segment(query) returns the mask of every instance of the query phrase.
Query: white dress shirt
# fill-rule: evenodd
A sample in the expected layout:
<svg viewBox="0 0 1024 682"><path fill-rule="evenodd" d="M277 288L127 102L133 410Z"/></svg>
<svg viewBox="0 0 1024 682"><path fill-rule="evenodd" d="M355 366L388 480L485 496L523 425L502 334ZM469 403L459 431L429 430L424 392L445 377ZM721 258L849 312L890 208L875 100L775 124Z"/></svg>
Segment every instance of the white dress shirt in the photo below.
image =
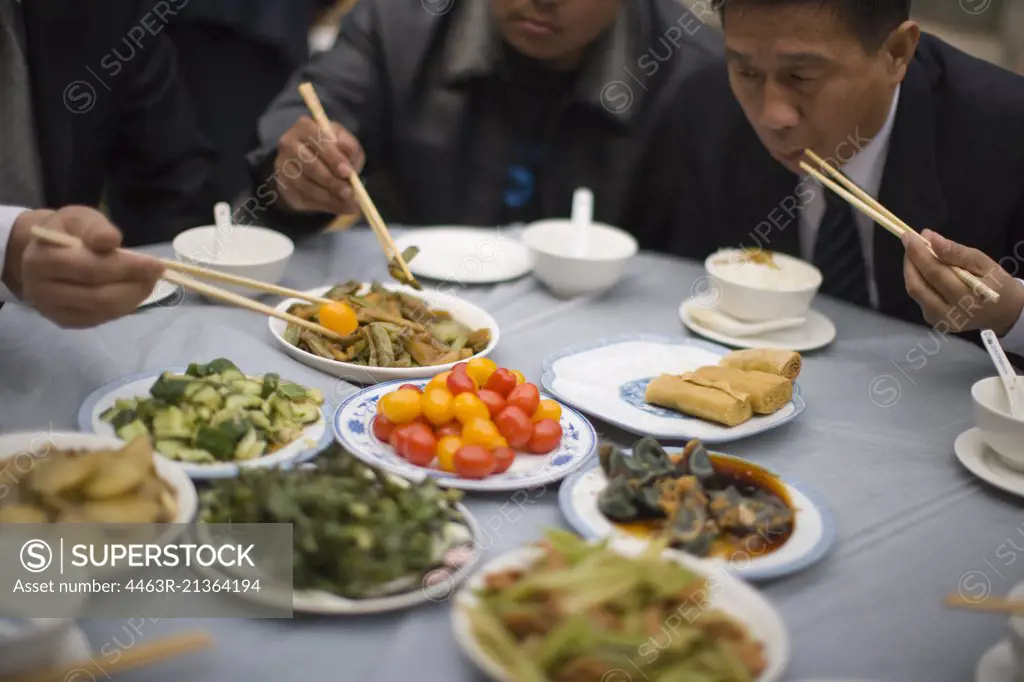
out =
<svg viewBox="0 0 1024 682"><path fill-rule="evenodd" d="M30 209L19 207L0 205L0 278L3 276L7 247L14 222L23 213ZM14 302L18 300L7 288L0 279L0 302Z"/></svg>
<svg viewBox="0 0 1024 682"><path fill-rule="evenodd" d="M881 187L893 124L899 102L900 88L896 88L887 118L879 132L873 139L851 158L842 157L835 160L843 163L840 170L867 193L877 199ZM805 260L812 261L816 237L826 209L825 195L821 184L813 178L803 177L803 186L814 188L813 198L802 206L800 218L800 247L802 256ZM874 221L858 210L854 210L854 219L859 231L868 282L868 290L872 307L877 309L879 305L879 295L873 261ZM1024 356L1024 313L1001 341L1006 350ZM1023 287L1024 280L1018 280Z"/></svg>

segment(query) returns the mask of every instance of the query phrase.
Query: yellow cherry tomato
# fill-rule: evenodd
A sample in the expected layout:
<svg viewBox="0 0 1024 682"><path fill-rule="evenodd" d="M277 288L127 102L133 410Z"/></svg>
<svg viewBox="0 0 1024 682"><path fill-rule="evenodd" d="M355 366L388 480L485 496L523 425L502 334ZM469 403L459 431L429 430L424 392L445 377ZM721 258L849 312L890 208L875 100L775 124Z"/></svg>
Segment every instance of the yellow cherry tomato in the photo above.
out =
<svg viewBox="0 0 1024 682"><path fill-rule="evenodd" d="M455 472L454 458L457 451L462 448L464 444L463 439L458 436L451 435L443 437L437 442L436 455L440 469L447 472Z"/></svg>
<svg viewBox="0 0 1024 682"><path fill-rule="evenodd" d="M403 424L413 421L421 415L421 397L420 393L411 389L400 389L383 396L380 400L381 413L393 424Z"/></svg>
<svg viewBox="0 0 1024 682"><path fill-rule="evenodd" d="M511 373L515 376L516 380L516 385L520 385L526 382L525 376L521 372L517 370L511 370Z"/></svg>
<svg viewBox="0 0 1024 682"><path fill-rule="evenodd" d="M493 450L500 448L505 448L509 447L507 440L499 434L489 447Z"/></svg>
<svg viewBox="0 0 1024 682"><path fill-rule="evenodd" d="M461 393L454 398L454 408L455 418L464 425L476 418L485 419L489 419L489 411L487 407L476 394L468 393Z"/></svg>
<svg viewBox="0 0 1024 682"><path fill-rule="evenodd" d="M320 306L318 318L321 325L343 336L347 336L356 332L358 328L358 320L355 311L347 304L340 302L334 302Z"/></svg>
<svg viewBox="0 0 1024 682"><path fill-rule="evenodd" d="M476 418L465 423L462 434L462 440L467 445L479 445L487 448L491 448L493 444L500 436L496 425L488 419L482 418Z"/></svg>
<svg viewBox="0 0 1024 682"><path fill-rule="evenodd" d="M444 388L447 392L447 381L448 377L451 373L449 370L433 377L428 383L424 390L428 391L435 388Z"/></svg>
<svg viewBox="0 0 1024 682"><path fill-rule="evenodd" d="M488 358L473 358L467 362L466 372L473 379L478 388L485 386L487 381L497 368L496 363Z"/></svg>
<svg viewBox="0 0 1024 682"><path fill-rule="evenodd" d="M441 426L451 421L455 418L454 397L445 389L433 388L427 390L422 397L422 413L430 423L436 426Z"/></svg>
<svg viewBox="0 0 1024 682"><path fill-rule="evenodd" d="M560 421L562 410L559 404L553 400L545 399L540 401L537 409L532 417L532 422L537 422L546 419L553 419L556 423Z"/></svg>

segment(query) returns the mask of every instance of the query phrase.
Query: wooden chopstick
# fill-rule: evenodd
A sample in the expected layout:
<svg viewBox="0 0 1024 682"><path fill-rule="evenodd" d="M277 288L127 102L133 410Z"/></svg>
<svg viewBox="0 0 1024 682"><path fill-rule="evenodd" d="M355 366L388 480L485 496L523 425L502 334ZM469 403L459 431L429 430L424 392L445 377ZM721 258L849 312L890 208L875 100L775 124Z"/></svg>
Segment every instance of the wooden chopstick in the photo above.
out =
<svg viewBox="0 0 1024 682"><path fill-rule="evenodd" d="M407 279L411 282L416 281L397 247L376 207L357 173L353 170L349 178L358 202L371 227L377 236L389 261L393 258L397 261ZM326 137L331 133L330 121L311 83L305 82L299 85L299 91L318 126Z"/></svg>
<svg viewBox="0 0 1024 682"><path fill-rule="evenodd" d="M820 166L827 174L843 185L845 191L840 192L836 184L802 160L800 166L804 170L863 212L896 236L901 237L905 233L914 235L922 241L933 256L938 258L931 245L917 232L869 194L811 150L805 149L805 155ZM977 294L989 301L994 303L999 301L1001 296L974 274L958 266L950 266L954 273Z"/></svg>
<svg viewBox="0 0 1024 682"><path fill-rule="evenodd" d="M946 607L983 612L1023 615L1024 611L1024 601L1018 600L1012 600L999 596L990 596L980 600L974 601L964 598L960 593L951 593L943 600Z"/></svg>
<svg viewBox="0 0 1024 682"><path fill-rule="evenodd" d="M233 305L251 310L267 316L274 317L330 338L340 340L345 337L325 327L242 296L195 280L171 269L163 273L161 278L214 299L222 300ZM56 232L34 225L30 231L34 238L54 244L74 248L85 248L81 240L74 236Z"/></svg>
<svg viewBox="0 0 1024 682"><path fill-rule="evenodd" d="M331 299L310 295L310 294L249 278L213 270L205 267L192 265L169 259L160 258L161 263L168 269L201 278L247 287L268 293L285 297L294 298L321 305L335 303ZM81 242L76 238L64 233L55 232L39 226L35 226L30 230L34 236L44 241L59 245L74 247L81 246Z"/></svg>
<svg viewBox="0 0 1024 682"><path fill-rule="evenodd" d="M73 676L77 679L87 677L94 679L109 678L116 674L210 648L213 642L205 632L191 632L158 639L147 643L140 643L120 651L117 661L102 664L91 658L71 663L63 664L33 672L0 677L0 682L64 682Z"/></svg>

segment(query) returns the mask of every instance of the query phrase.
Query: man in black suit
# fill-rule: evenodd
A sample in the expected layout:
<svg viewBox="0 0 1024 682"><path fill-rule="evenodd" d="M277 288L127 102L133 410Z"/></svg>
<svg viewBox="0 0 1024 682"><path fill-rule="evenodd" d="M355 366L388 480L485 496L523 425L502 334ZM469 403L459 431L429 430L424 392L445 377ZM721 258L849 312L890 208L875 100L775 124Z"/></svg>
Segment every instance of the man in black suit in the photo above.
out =
<svg viewBox="0 0 1024 682"><path fill-rule="evenodd" d="M187 0L48 0L44 2L0 1L0 215L0 301L18 299L33 304L41 313L65 326L89 326L128 313L149 294L162 269L155 260L116 252L118 244L132 246L168 240L181 230L206 219L209 209L194 203L208 177L209 159L200 145L192 104L177 78L174 53L162 31L167 21ZM28 229L35 224L74 234L86 241L86 250L60 249L31 240ZM94 210L105 196L113 222Z"/></svg>
<svg viewBox="0 0 1024 682"><path fill-rule="evenodd" d="M824 274L823 293L903 319L928 323L949 333L992 328L1014 349L1024 352L1024 285L1014 277L1024 272L1024 188L1019 171L1024 165L1024 79L957 50L909 22L909 0L726 0L720 5L727 59L694 76L682 100L666 121L675 163L647 175L657 180L639 199L657 207L644 245L700 259L723 247L758 247L789 253L814 262ZM798 163L806 147L829 161L930 241L939 258L933 257L919 238L900 241L804 174ZM954 264L974 272L1001 294L999 303L983 303L947 266Z"/></svg>

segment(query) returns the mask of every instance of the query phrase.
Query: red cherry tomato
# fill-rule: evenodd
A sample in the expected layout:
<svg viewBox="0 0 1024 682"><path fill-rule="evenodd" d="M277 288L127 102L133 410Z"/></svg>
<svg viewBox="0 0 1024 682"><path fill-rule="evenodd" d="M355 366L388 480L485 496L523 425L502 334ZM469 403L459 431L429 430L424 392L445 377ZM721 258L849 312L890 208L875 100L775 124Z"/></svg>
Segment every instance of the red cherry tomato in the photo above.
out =
<svg viewBox="0 0 1024 682"><path fill-rule="evenodd" d="M454 396L464 393L476 393L476 386L471 377L465 371L461 372L453 371L447 380L447 386L450 393Z"/></svg>
<svg viewBox="0 0 1024 682"><path fill-rule="evenodd" d="M495 471L496 464L494 456L491 451L481 446L470 445L462 447L455 453L454 464L457 473L464 478L485 478Z"/></svg>
<svg viewBox="0 0 1024 682"><path fill-rule="evenodd" d="M409 427L405 449L405 458L413 464L423 467L429 466L435 457L437 445L437 440L432 430L427 426L420 424L414 424Z"/></svg>
<svg viewBox="0 0 1024 682"><path fill-rule="evenodd" d="M372 425L372 429L375 436L382 442L389 442L390 437L396 426L380 413L373 420Z"/></svg>
<svg viewBox="0 0 1024 682"><path fill-rule="evenodd" d="M422 394L423 390L419 386L412 384L404 384L400 386L398 390L409 389Z"/></svg>
<svg viewBox="0 0 1024 682"><path fill-rule="evenodd" d="M509 394L516 386L516 379L509 369L499 368L489 377L484 387L506 398Z"/></svg>
<svg viewBox="0 0 1024 682"><path fill-rule="evenodd" d="M494 391L485 389L481 389L477 394L488 410L492 419L496 417L506 406L506 400L502 395Z"/></svg>
<svg viewBox="0 0 1024 682"><path fill-rule="evenodd" d="M533 432L533 426L528 415L517 407L508 406L494 419L500 433L512 448L521 448L528 443Z"/></svg>
<svg viewBox="0 0 1024 682"><path fill-rule="evenodd" d="M513 406L518 408L527 415L531 416L536 412L540 402L540 397L538 389L535 385L529 383L525 383L515 387L508 396L506 404L511 407Z"/></svg>
<svg viewBox="0 0 1024 682"><path fill-rule="evenodd" d="M462 425L458 420L453 420L442 426L437 428L435 432L436 436L439 440L444 437L449 435L460 436L462 432Z"/></svg>
<svg viewBox="0 0 1024 682"><path fill-rule="evenodd" d="M531 452L537 454L545 454L550 452L557 448L562 438L563 432L559 423L551 419L545 419L537 422L533 425L533 430L527 448Z"/></svg>
<svg viewBox="0 0 1024 682"><path fill-rule="evenodd" d="M465 374L468 376L468 362L459 362L453 366L451 371L452 373Z"/></svg>
<svg viewBox="0 0 1024 682"><path fill-rule="evenodd" d="M393 429L388 440L389 444L400 457L405 458L406 445L408 441L408 429L412 424L404 424Z"/></svg>
<svg viewBox="0 0 1024 682"><path fill-rule="evenodd" d="M492 454L494 458L496 466L493 473L502 473L508 469L512 464L516 456L515 451L508 447L497 447L492 450Z"/></svg>

